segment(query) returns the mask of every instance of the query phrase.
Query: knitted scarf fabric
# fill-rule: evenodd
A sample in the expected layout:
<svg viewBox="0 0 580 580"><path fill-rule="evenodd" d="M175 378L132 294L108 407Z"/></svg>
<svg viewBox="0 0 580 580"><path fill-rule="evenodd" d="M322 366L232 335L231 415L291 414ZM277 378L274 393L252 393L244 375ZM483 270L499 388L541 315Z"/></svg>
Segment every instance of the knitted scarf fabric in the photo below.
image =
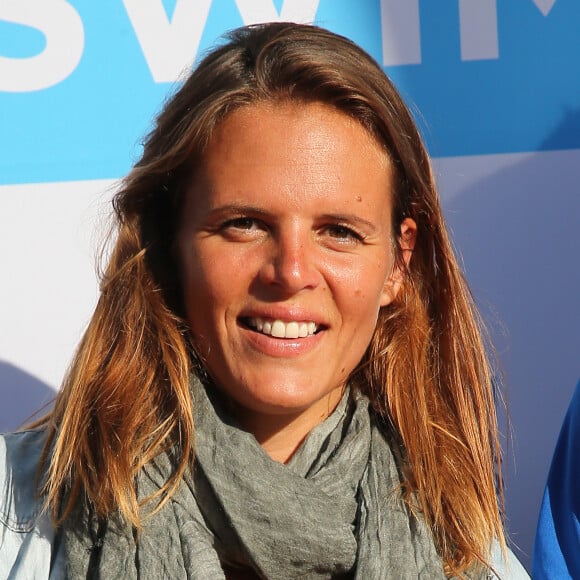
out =
<svg viewBox="0 0 580 580"><path fill-rule="evenodd" d="M414 517L401 499L399 471L390 445L363 395L346 394L329 418L313 430L286 466L273 461L262 449L252 435L240 429L227 418L211 393L196 379L192 380L196 434L196 462L192 477L184 479L172 499L152 517L146 519L137 542L132 529L111 520L97 523L88 506L80 507L62 531L69 578L137 579L184 578L199 580L248 578L289 579L353 578L366 580L446 578L429 530L421 519ZM146 497L163 485L172 470L170 458L164 454L144 469L138 483L140 497Z"/></svg>

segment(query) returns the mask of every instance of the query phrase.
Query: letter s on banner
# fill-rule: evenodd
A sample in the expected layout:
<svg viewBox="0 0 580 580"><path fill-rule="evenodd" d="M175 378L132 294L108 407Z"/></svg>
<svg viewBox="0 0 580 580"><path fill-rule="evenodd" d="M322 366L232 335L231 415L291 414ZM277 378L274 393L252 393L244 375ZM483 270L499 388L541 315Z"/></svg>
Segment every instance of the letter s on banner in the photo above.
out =
<svg viewBox="0 0 580 580"><path fill-rule="evenodd" d="M1 0L0 5L0 20L32 27L42 32L46 38L46 46L43 52L35 56L27 58L9 58L0 56L0 91L13 92L29 92L42 90L59 83L68 77L78 66L84 50L84 26L78 13L66 0Z"/></svg>

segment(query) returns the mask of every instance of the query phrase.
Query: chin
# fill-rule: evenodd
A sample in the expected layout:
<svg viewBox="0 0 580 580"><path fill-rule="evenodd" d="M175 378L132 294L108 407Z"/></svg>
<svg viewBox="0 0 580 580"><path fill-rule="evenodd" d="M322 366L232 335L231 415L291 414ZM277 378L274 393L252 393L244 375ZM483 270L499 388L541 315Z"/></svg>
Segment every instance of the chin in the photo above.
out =
<svg viewBox="0 0 580 580"><path fill-rule="evenodd" d="M308 411L317 413L319 409L326 412L330 403L337 404L343 389L343 385L323 390L315 390L303 386L303 381L299 386L293 382L280 382L277 386L271 387L266 391L262 388L237 390L234 397L229 394L235 401L239 405L248 411L262 415L269 415L273 416L301 414Z"/></svg>

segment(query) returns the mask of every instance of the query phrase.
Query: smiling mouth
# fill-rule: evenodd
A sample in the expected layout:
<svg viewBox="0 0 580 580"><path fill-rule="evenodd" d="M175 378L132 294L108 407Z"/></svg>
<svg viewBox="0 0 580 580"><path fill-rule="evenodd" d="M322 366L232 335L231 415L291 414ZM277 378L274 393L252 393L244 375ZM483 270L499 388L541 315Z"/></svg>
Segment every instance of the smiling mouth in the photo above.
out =
<svg viewBox="0 0 580 580"><path fill-rule="evenodd" d="M312 321L293 321L285 322L279 319L265 319L257 317L255 318L247 318L243 319L244 324L251 329L257 332L276 338L284 338L288 339L305 338L312 336L320 329L318 324Z"/></svg>

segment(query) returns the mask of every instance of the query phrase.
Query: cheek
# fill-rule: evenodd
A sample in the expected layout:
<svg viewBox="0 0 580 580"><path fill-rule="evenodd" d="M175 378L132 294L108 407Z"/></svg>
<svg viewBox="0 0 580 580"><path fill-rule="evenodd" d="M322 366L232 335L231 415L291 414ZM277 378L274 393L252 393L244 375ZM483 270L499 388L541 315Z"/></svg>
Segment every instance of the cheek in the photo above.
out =
<svg viewBox="0 0 580 580"><path fill-rule="evenodd" d="M343 325L341 330L357 341L365 341L369 340L376 325L380 308L379 290L376 286L370 287L363 282L344 289L339 296L335 298L339 309Z"/></svg>
<svg viewBox="0 0 580 580"><path fill-rule="evenodd" d="M212 264L206 264L192 253L182 260L183 300L186 308L186 312L191 329L195 333L200 325L204 325L206 320L211 319L213 307L220 302L220 297L217 293L223 286L220 282L220 269Z"/></svg>
<svg viewBox="0 0 580 580"><path fill-rule="evenodd" d="M384 260L376 259L375 260L362 262L358 261L346 264L342 264L338 267L333 268L331 275L335 288L339 290L345 302L353 301L353 306L357 311L378 312L383 294L389 276L388 265Z"/></svg>
<svg viewBox="0 0 580 580"><path fill-rule="evenodd" d="M194 340L203 338L213 344L217 340L225 340L224 336L228 334L228 328L236 324L236 309L247 300L249 280L246 274L248 268L237 267L233 266L231 256L227 256L222 252L217 256L209 252L197 253L192 253L185 265L186 269L184 280L184 300L187 318L192 336Z"/></svg>

